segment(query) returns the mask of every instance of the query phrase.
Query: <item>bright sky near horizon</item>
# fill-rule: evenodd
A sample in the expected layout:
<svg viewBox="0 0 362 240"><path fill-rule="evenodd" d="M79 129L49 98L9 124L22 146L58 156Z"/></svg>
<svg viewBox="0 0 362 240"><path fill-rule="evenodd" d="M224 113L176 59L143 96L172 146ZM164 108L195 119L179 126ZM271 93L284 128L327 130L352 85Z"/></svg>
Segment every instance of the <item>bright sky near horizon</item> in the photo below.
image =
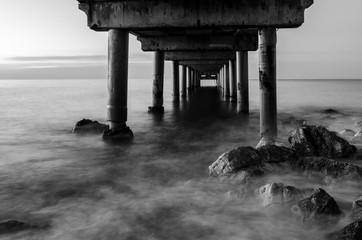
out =
<svg viewBox="0 0 362 240"><path fill-rule="evenodd" d="M2 33L0 39L0 79L29 78L101 78L106 77L107 33L103 32L95 32L86 27L86 15L78 9L77 0L13 0L2 2L0 10L0 19L2 23ZM314 4L306 11L304 24L299 29L282 29L278 31L277 57L278 61L278 78L310 78L335 78L339 79L352 78L362 79L362 17L360 13L362 6L362 0L315 0ZM140 46L135 37L130 36L130 77L139 78L152 77L152 53L142 53ZM249 54L249 69L251 78L258 78L258 57L256 52ZM144 74L138 74L137 68L143 66Z"/></svg>

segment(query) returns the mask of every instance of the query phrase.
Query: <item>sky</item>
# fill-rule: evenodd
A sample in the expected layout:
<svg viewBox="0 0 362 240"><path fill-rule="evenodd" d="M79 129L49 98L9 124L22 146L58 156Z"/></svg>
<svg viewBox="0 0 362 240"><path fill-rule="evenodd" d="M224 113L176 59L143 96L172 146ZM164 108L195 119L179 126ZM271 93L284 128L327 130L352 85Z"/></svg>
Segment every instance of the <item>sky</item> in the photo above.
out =
<svg viewBox="0 0 362 240"><path fill-rule="evenodd" d="M2 23L2 32L0 36L0 79L41 79L64 78L72 79L85 78L91 78L102 79L107 78L107 32L96 32L88 28L86 15L78 9L78 2L74 0L13 0L1 2L0 19ZM297 29L279 29L277 33L278 37L277 52L277 74L279 79L362 79L362 16L360 12L362 8L362 0L315 0L314 4L305 11L305 23ZM129 63L129 78L152 78L152 62L153 54L142 52L140 44L134 36L130 36ZM251 79L258 79L258 57L257 52L249 52L249 74ZM171 64L166 61L166 78L171 77Z"/></svg>

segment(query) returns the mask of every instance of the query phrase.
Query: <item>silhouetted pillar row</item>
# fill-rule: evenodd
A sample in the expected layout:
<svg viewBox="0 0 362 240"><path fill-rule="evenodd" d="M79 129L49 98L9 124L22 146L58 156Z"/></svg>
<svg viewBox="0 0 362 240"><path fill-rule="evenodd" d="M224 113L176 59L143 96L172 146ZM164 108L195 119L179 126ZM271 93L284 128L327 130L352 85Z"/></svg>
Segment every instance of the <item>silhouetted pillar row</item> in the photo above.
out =
<svg viewBox="0 0 362 240"><path fill-rule="evenodd" d="M163 102L163 95L164 75L164 52L162 51L156 51L154 55L154 70L153 89L152 93L153 97L153 102L151 107L149 107L149 111L152 112L162 112L164 111Z"/></svg>
<svg viewBox="0 0 362 240"><path fill-rule="evenodd" d="M173 100L175 101L179 101L179 90L180 92L179 85L179 61L173 61Z"/></svg>
<svg viewBox="0 0 362 240"><path fill-rule="evenodd" d="M187 85L187 67L183 65L181 67L181 75L182 87L182 91L181 93L182 97L186 97Z"/></svg>
<svg viewBox="0 0 362 240"><path fill-rule="evenodd" d="M259 51L259 83L261 94L260 126L260 132L261 136L277 137L277 106L276 83L276 41L277 43L276 29L272 27L267 27L259 30L259 44L260 42Z"/></svg>
<svg viewBox="0 0 362 240"><path fill-rule="evenodd" d="M188 90L190 90L192 85L192 75L191 71L192 71L190 67L187 67L187 80Z"/></svg>
<svg viewBox="0 0 362 240"><path fill-rule="evenodd" d="M237 74L237 90L238 108L238 112L247 113L249 113L249 89L248 62L248 52L246 51L237 51L236 56Z"/></svg>
<svg viewBox="0 0 362 240"><path fill-rule="evenodd" d="M232 102L237 102L237 87L235 67L235 60L229 60L229 70L230 86L230 90L231 94L230 97Z"/></svg>
<svg viewBox="0 0 362 240"><path fill-rule="evenodd" d="M227 98L229 98L230 94L230 90L229 73L229 66L228 64L224 64L224 71L223 69L224 75L224 81L225 85L224 86L225 90L224 92L226 93L223 95Z"/></svg>
<svg viewBox="0 0 362 240"><path fill-rule="evenodd" d="M110 129L115 130L126 126L127 116L127 103L128 81L128 50L129 44L128 35L129 35L127 31L113 29L109 30L108 37L109 35L108 44L108 89L109 97L107 107L107 117L110 124Z"/></svg>

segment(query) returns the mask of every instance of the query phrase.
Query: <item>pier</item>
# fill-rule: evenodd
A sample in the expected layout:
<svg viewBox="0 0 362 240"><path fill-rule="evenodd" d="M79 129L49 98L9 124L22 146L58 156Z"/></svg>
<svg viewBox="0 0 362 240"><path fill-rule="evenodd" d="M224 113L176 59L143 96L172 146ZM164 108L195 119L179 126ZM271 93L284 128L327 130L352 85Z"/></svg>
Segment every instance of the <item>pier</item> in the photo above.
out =
<svg viewBox="0 0 362 240"><path fill-rule="evenodd" d="M173 89L174 101L179 101L179 96L184 97L195 88L200 87L200 75L215 76L219 88L222 92L225 100L238 103L238 113L249 113L248 78L248 51L259 51L259 75L261 99L260 114L260 136L277 137L277 97L276 86L277 82L276 59L277 29L284 28L296 28L302 25L304 21L304 11L313 4L313 0L292 0L288 1L272 0L268 1L260 0L227 0L223 1L209 0L204 1L198 0L193 1L185 0L176 1L162 0L135 0L131 1L101 0L78 0L80 9L86 13L89 27L96 31L108 31L109 37L109 76L108 83L109 99L107 109L111 132L106 135L118 138L124 138L133 137L132 131L127 127L127 109L128 37L129 33L136 35L141 43L143 51L154 51L153 102L148 111L154 113L163 113L164 109L163 103L164 61L173 61ZM180 91L179 66L181 66L181 94Z"/></svg>

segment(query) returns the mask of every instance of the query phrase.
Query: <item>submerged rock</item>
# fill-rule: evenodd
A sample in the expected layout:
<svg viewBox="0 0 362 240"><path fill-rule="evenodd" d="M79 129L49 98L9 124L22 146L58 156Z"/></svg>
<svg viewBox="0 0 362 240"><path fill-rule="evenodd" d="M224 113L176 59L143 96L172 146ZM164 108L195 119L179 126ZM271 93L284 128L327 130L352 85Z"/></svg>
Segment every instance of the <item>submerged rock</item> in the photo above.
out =
<svg viewBox="0 0 362 240"><path fill-rule="evenodd" d="M336 223L343 214L336 202L324 189L318 188L314 192L310 197L300 200L297 204L292 207L292 211L296 218L305 223L317 223L323 225L325 224Z"/></svg>
<svg viewBox="0 0 362 240"><path fill-rule="evenodd" d="M347 137L353 137L356 133L356 132L350 129L345 129L341 131L340 130L339 135Z"/></svg>
<svg viewBox="0 0 362 240"><path fill-rule="evenodd" d="M358 221L348 225L341 230L338 235L338 239L336 240L361 240L362 238L362 221Z"/></svg>
<svg viewBox="0 0 362 240"><path fill-rule="evenodd" d="M293 186L287 186L282 183L270 183L264 186L263 186L255 191L257 199L261 200L262 203L264 207L266 207L272 204L281 204L286 203L295 202L313 193L314 189L299 189Z"/></svg>
<svg viewBox="0 0 362 240"><path fill-rule="evenodd" d="M209 175L215 177L225 176L229 176L238 172L242 170L246 170L249 167L261 164L261 160L257 152L254 148L250 147L240 147L227 152L226 152L219 157L213 164L209 166Z"/></svg>
<svg viewBox="0 0 362 240"><path fill-rule="evenodd" d="M107 131L109 128L109 126L105 124L102 124L97 121L93 121L88 119L82 119L81 121L77 122L75 126L72 131L73 133L86 134L96 134L104 132L102 131Z"/></svg>
<svg viewBox="0 0 362 240"><path fill-rule="evenodd" d="M358 221L362 221L362 195L360 198L353 202L350 216L353 220Z"/></svg>
<svg viewBox="0 0 362 240"><path fill-rule="evenodd" d="M334 160L321 157L307 157L305 158L300 158L292 163L293 169L297 171L304 172L317 172L322 175L338 179L356 180L362 178L362 169L354 164L343 162L341 162Z"/></svg>
<svg viewBox="0 0 362 240"><path fill-rule="evenodd" d="M44 226L40 226L29 223L16 220L6 220L8 221L4 221L0 222L0 234L6 234L20 231L27 230L42 228L46 227Z"/></svg>
<svg viewBox="0 0 362 240"><path fill-rule="evenodd" d="M290 162L295 161L298 157L292 149L282 146L271 145L267 145L261 147L257 149L257 151L263 163L271 163Z"/></svg>
<svg viewBox="0 0 362 240"><path fill-rule="evenodd" d="M351 145L344 139L336 135L336 133L328 131L325 127L319 126L315 126L305 125L307 126L302 126L294 130L288 140L293 150L295 150L298 155L303 156L316 156L332 158L336 158L347 157L355 153L357 150L355 146Z"/></svg>
<svg viewBox="0 0 362 240"><path fill-rule="evenodd" d="M326 109L321 112L324 114L342 114L338 111L333 109Z"/></svg>

